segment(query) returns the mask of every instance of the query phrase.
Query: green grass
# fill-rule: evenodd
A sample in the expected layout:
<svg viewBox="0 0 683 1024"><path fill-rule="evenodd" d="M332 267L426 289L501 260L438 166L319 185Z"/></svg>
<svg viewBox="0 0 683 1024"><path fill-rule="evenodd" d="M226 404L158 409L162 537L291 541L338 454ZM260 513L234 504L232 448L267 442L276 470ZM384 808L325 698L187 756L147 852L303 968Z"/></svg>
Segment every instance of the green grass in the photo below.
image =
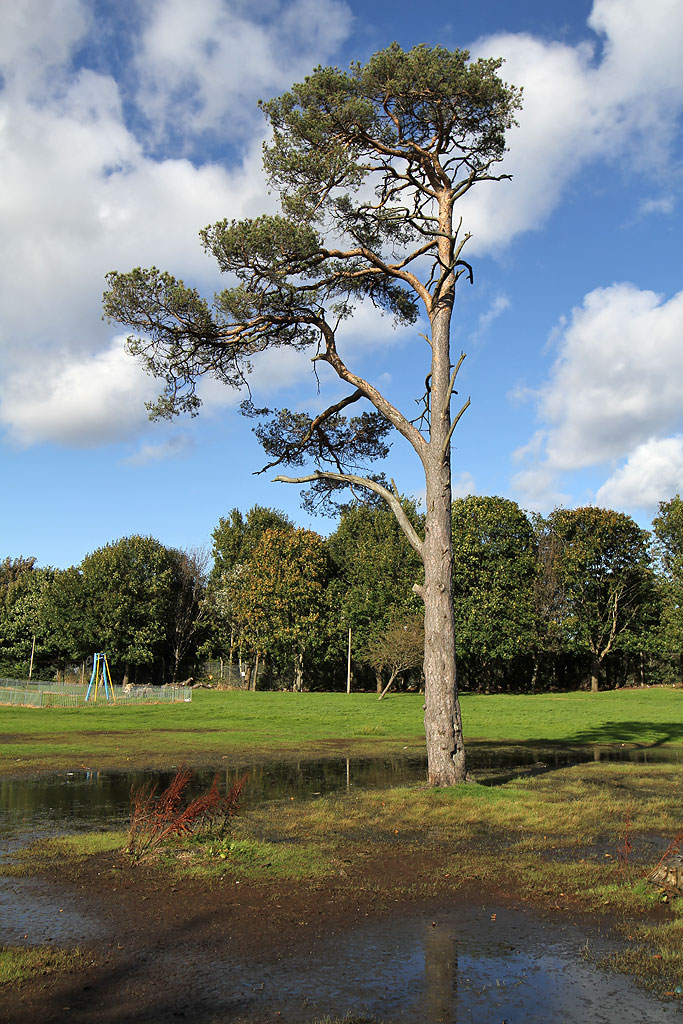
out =
<svg viewBox="0 0 683 1024"><path fill-rule="evenodd" d="M219 842L213 840L180 848L180 857L176 858L175 865L182 864L182 873L197 877L215 877L225 874L265 880L274 878L293 880L317 879L334 871L334 863L324 852L320 846L309 843L274 843L252 838L235 838Z"/></svg>
<svg viewBox="0 0 683 1024"><path fill-rule="evenodd" d="M373 694L327 694L257 693L195 690L191 703L134 707L98 705L81 708L32 709L0 706L0 773L81 766L169 765L185 760L191 763L215 761L225 754L259 756L306 752L314 757L330 752L380 753L402 749L421 749L424 745L422 694L395 695L379 702ZM465 736L471 741L536 745L587 745L600 744L683 745L683 690L672 688L540 695L462 695Z"/></svg>
<svg viewBox="0 0 683 1024"><path fill-rule="evenodd" d="M41 871L48 870L65 861L72 863L82 862L94 854L121 850L125 846L128 833L123 831L110 831L106 832L90 832L67 836L62 836L38 840L16 851L11 860L3 860L0 869L0 873L7 875L29 876Z"/></svg>
<svg viewBox="0 0 683 1024"><path fill-rule="evenodd" d="M72 971L83 968L87 963L83 955L79 950L68 951L47 947L33 947L1 946L0 951L0 985L5 985L29 979L38 975L45 975L57 972Z"/></svg>

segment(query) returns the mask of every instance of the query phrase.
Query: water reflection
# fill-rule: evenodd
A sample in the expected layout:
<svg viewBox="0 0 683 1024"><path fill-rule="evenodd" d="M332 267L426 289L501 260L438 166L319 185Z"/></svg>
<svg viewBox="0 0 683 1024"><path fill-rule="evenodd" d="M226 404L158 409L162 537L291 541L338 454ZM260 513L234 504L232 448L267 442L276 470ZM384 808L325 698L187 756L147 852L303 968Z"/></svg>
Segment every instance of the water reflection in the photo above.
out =
<svg viewBox="0 0 683 1024"><path fill-rule="evenodd" d="M131 788L155 783L159 789L165 788L173 777L174 771L109 771L84 770L37 777L0 778L0 837L30 833L38 835L92 828L122 827L128 819ZM401 755L373 758L331 758L312 760L259 760L227 762L219 772L226 791L247 771L249 778L242 803L247 806L270 800L303 799L345 790L380 788L418 782L426 778L426 760L423 756ZM477 781L495 785L521 775L550 771L574 763L595 760L616 760L642 764L683 760L683 751L675 748L607 748L596 746L575 749L510 747L502 749L482 744L470 746L469 763ZM214 769L195 772L189 791L192 796L205 790L213 781Z"/></svg>
<svg viewBox="0 0 683 1024"><path fill-rule="evenodd" d="M130 790L145 784L156 784L159 791L170 783L175 771L135 771L119 772L86 770L36 778L0 779L0 835L31 831L37 834L46 834L62 829L74 830L121 826L127 821L130 808ZM397 756L381 758L343 758L316 760L239 762L227 765L218 772L226 792L246 771L249 783L244 791L243 805L248 806L269 800L309 798L342 790L369 789L409 783L425 778L426 761L424 757ZM195 772L187 793L193 796L208 789L216 773L214 769Z"/></svg>

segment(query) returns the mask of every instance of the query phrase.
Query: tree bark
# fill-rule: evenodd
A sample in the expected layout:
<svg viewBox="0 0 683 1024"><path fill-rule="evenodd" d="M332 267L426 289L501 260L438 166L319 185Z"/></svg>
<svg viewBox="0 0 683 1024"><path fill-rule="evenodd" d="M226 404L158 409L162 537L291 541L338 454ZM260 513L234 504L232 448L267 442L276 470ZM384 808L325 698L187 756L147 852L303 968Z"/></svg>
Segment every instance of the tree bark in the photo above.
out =
<svg viewBox="0 0 683 1024"><path fill-rule="evenodd" d="M388 682L378 695L378 700L384 699L383 698L390 688L394 682L399 673L397 672L392 673Z"/></svg>
<svg viewBox="0 0 683 1024"><path fill-rule="evenodd" d="M594 656L591 661L591 692L599 692L600 659L598 657Z"/></svg>
<svg viewBox="0 0 683 1024"><path fill-rule="evenodd" d="M303 653L298 653L295 658L293 691L297 692L301 692L303 688Z"/></svg>
<svg viewBox="0 0 683 1024"><path fill-rule="evenodd" d="M431 319L432 329L431 424L429 445L423 456L426 484L426 510L423 555L425 581L422 593L425 609L425 714L424 718L428 759L428 774L430 785L449 786L466 780L466 761L458 690L453 599L453 557L451 507L451 472L450 457L452 369L450 359L450 319L452 304L452 286L444 285L445 294ZM442 261L447 265L452 258L452 252L442 252ZM450 236L450 228L442 206L443 226Z"/></svg>

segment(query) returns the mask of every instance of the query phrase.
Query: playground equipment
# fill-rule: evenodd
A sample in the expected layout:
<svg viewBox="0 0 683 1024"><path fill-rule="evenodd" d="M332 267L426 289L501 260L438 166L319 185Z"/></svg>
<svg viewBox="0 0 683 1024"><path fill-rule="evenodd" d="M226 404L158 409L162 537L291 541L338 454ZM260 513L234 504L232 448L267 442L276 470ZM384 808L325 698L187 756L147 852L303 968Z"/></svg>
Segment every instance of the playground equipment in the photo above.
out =
<svg viewBox="0 0 683 1024"><path fill-rule="evenodd" d="M115 700L111 676L106 655L106 653L95 653L93 656L93 668L91 677L84 701L88 701L94 685L94 700L97 701L98 687L100 680L102 681L107 701L111 700Z"/></svg>

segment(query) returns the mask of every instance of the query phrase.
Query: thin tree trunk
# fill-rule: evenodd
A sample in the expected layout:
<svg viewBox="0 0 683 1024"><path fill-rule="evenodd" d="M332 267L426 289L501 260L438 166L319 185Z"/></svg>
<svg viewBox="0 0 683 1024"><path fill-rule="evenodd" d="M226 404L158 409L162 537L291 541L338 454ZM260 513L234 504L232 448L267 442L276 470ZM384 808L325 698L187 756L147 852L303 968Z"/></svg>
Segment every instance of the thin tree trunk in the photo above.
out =
<svg viewBox="0 0 683 1024"><path fill-rule="evenodd" d="M597 656L593 656L591 662L591 692L599 692L600 659Z"/></svg>
<svg viewBox="0 0 683 1024"><path fill-rule="evenodd" d="M255 665L251 681L250 690L252 691L256 691L257 684L258 668L259 668L260 652L257 651Z"/></svg>
<svg viewBox="0 0 683 1024"><path fill-rule="evenodd" d="M397 672L391 674L389 681L379 694L378 700L381 700L389 690L396 678L399 673Z"/></svg>
<svg viewBox="0 0 683 1024"><path fill-rule="evenodd" d="M298 653L295 659L294 672L294 677L293 690L296 692L301 692L303 688L303 653Z"/></svg>

